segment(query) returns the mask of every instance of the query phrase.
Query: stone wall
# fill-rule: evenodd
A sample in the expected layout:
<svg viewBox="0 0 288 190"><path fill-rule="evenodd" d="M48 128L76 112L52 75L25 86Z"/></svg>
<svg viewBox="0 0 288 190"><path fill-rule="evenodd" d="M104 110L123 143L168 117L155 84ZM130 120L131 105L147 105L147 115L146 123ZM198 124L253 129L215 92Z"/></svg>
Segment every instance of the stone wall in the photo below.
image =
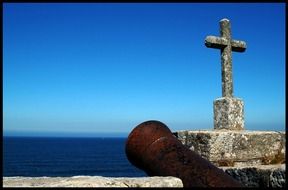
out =
<svg viewBox="0 0 288 190"><path fill-rule="evenodd" d="M221 169L231 176L239 181L249 187L261 187L265 188L270 187L276 188L283 187L286 185L286 178L285 173L286 167L285 163L280 165L262 165L246 167L220 167L220 170Z"/></svg>
<svg viewBox="0 0 288 190"><path fill-rule="evenodd" d="M183 145L194 151L204 158L208 160L245 185L249 187L284 187L286 178L285 156L286 148L286 141L285 132L269 131L242 131L220 130L202 130L188 131L185 130L174 132L174 135L181 141Z"/></svg>
<svg viewBox="0 0 288 190"><path fill-rule="evenodd" d="M241 131L219 130L215 130L211 131L207 130L197 130L193 131L178 131L174 133L182 143L190 149L196 152L204 158L208 160L217 166L221 167L222 166L248 166L274 164L280 164L285 163L285 157L286 143L285 132L267 131Z"/></svg>
<svg viewBox="0 0 288 190"><path fill-rule="evenodd" d="M104 177L98 176L76 176L72 177L3 177L3 187L183 187L182 180L174 177L143 177L127 178L123 177L119 178Z"/></svg>

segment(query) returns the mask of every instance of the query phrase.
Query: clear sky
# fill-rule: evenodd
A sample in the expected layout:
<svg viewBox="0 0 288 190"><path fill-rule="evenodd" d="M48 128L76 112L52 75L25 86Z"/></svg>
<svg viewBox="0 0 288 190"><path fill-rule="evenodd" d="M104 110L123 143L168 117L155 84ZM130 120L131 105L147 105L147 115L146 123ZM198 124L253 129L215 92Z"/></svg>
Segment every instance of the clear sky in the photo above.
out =
<svg viewBox="0 0 288 190"><path fill-rule="evenodd" d="M250 130L285 130L285 4L253 3L192 3L126 4L109 4L35 3L5 3L3 9L3 135L75 135L81 136L106 135L112 133L128 135L135 126L147 120L158 120L166 124L172 131L188 129L213 129L213 100L221 96L221 74L220 51L204 47L204 40L207 35L219 36L219 21L223 18L228 18L231 22L233 39L246 41L248 47L244 53L232 53L233 65L234 96L244 100L245 129Z"/></svg>

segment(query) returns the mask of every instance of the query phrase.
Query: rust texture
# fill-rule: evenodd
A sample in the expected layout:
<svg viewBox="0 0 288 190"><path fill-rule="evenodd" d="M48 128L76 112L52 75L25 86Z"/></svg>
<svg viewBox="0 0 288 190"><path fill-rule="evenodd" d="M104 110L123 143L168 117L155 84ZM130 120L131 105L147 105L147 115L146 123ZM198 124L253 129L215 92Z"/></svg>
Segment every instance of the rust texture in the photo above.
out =
<svg viewBox="0 0 288 190"><path fill-rule="evenodd" d="M172 133L166 125L158 121L146 121L135 127L130 134L126 142L126 154L129 161L135 166L145 171L150 176L172 176L180 178L182 180L184 187L243 187L243 185L202 157L182 144Z"/></svg>

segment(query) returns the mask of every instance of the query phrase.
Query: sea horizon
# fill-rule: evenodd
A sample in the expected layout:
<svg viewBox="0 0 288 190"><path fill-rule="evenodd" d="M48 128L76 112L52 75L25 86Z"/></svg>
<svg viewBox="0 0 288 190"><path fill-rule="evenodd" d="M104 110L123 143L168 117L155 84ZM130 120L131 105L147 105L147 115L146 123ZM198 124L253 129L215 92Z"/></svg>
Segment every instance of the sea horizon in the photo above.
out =
<svg viewBox="0 0 288 190"><path fill-rule="evenodd" d="M125 132L97 132L93 133L85 132L45 132L24 132L12 131L8 131L3 133L3 137L75 137L79 138L83 137L87 138L92 137L120 137L127 138L129 134Z"/></svg>
<svg viewBox="0 0 288 190"><path fill-rule="evenodd" d="M124 177L137 177L146 176L146 174L131 164L126 157L125 151L126 137L56 137L48 136L44 137L34 136L30 137L20 136L4 136L3 141L3 177L15 177L19 176L28 177L59 177L84 176Z"/></svg>
<svg viewBox="0 0 288 190"><path fill-rule="evenodd" d="M129 132L56 132L54 131L50 132L44 131L46 132L30 131L26 132L22 131L3 131L3 137L58 137L85 138L128 138L129 135L131 131ZM261 125L248 125L250 126L244 128L245 131L272 131L286 132L286 130L285 126L277 124L276 125L266 124L262 125L261 130L259 130L259 126ZM194 128L196 127L191 128L187 127L188 128L184 129L171 130L172 134L174 132L185 130L197 131L200 130L214 130L213 127L199 128Z"/></svg>
<svg viewBox="0 0 288 190"><path fill-rule="evenodd" d="M126 139L129 137L127 136L128 137L122 136L28 136L30 135L26 136L27 135L23 136L12 136L8 135L10 136L3 136L3 138L113 138Z"/></svg>

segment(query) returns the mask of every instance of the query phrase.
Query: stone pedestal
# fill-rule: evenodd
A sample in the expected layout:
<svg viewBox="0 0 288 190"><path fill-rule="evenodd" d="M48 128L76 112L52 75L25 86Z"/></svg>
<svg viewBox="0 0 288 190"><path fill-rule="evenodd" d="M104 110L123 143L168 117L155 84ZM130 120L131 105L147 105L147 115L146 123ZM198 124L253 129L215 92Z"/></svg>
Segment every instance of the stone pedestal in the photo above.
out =
<svg viewBox="0 0 288 190"><path fill-rule="evenodd" d="M281 163L285 161L285 132L267 131L243 131L215 130L211 131L201 130L196 131L179 131L175 133L178 138L184 145L188 146L191 150L195 151L199 154L204 158L210 161L217 166L241 166L255 165L265 164L263 165L272 164L277 164Z"/></svg>
<svg viewBox="0 0 288 190"><path fill-rule="evenodd" d="M198 153L199 155L208 160L245 185L251 187L283 187L285 184L285 157L286 141L285 132L267 131L235 131L237 130L232 131L223 129L225 130L204 130L186 131L186 130L174 132L175 136L186 146L190 149Z"/></svg>
<svg viewBox="0 0 288 190"><path fill-rule="evenodd" d="M213 104L214 112L214 129L220 129L239 130L244 130L244 104L242 100L238 98L227 97L223 97L215 100Z"/></svg>

